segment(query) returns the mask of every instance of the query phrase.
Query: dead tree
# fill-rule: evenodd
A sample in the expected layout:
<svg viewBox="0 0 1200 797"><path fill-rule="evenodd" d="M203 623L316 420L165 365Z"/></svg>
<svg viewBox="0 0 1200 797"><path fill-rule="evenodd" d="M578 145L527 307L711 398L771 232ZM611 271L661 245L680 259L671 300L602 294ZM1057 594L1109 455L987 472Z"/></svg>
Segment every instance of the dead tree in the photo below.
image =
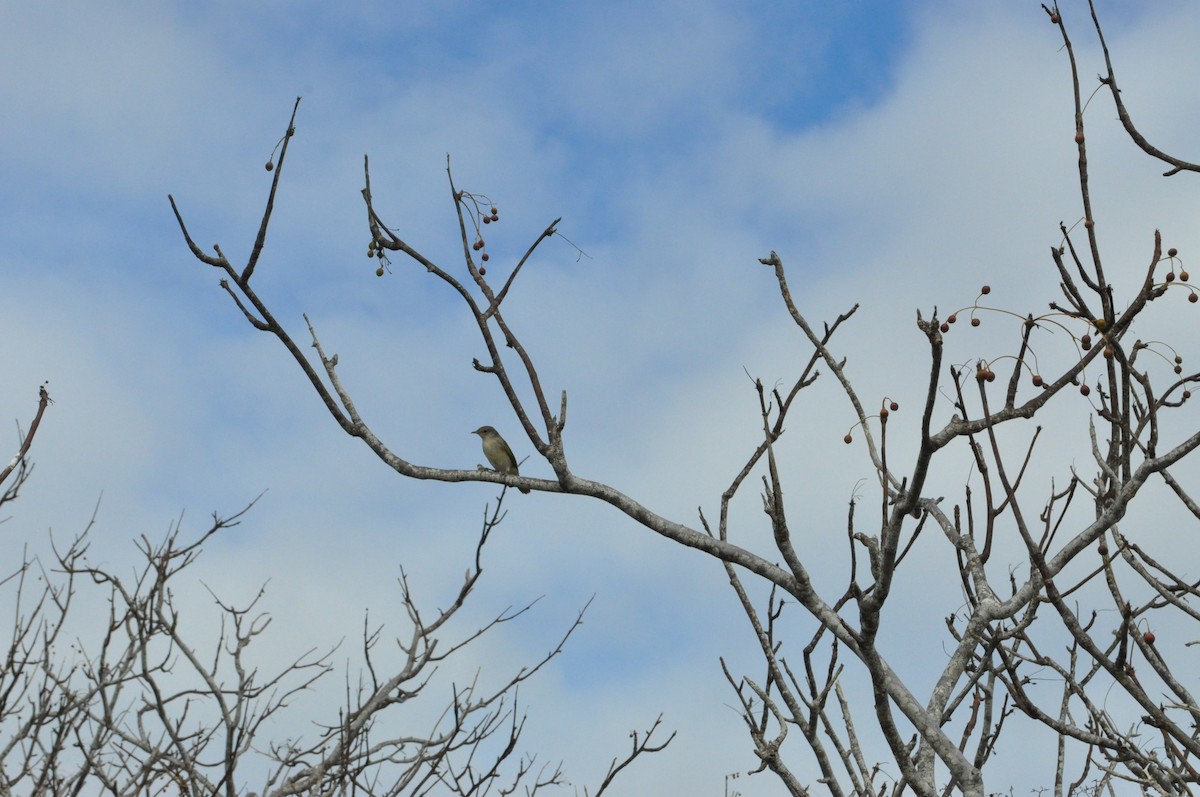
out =
<svg viewBox="0 0 1200 797"><path fill-rule="evenodd" d="M328 681L334 649L304 651L270 671L257 662L272 618L259 607L263 590L242 606L212 596L212 608L221 618L219 634L207 638L197 630L197 607L175 597L208 540L239 523L252 504L230 518L215 517L207 530L187 542L177 524L162 542L136 541L143 565L131 578L89 560L91 526L56 553L49 566L29 556L0 585L14 605L14 622L0 666L0 794L67 795L100 793L144 797L165 794L211 797L358 794L387 796L439 794L474 796L523 790L529 795L566 783L561 767L519 747L527 713L518 700L518 688L558 654L582 620L583 610L549 652L488 688L478 680L456 684L436 675L442 663L467 656L476 640L525 614L532 605L503 611L471 632L449 630L481 577L483 545L504 514L499 503L484 521L473 562L446 609L428 615L420 610L403 574L398 584L406 632L391 645L383 623L365 617L360 644L364 670L356 680L347 678L343 707L328 718L301 714L292 703ZM615 774L640 755L663 748L650 742L657 721L628 755L617 761L597 793L602 793ZM101 624L78 618L82 605L108 608ZM294 735L277 739L266 727L285 718Z"/></svg>
<svg viewBox="0 0 1200 797"><path fill-rule="evenodd" d="M458 188L448 166L449 188L462 249L448 262L412 248L373 202L369 162L364 158L364 198L370 255L385 274L397 253L456 293L471 313L487 355L473 367L498 382L534 451L554 472L551 480L414 463L371 432L307 316L311 360L252 287L296 118L295 107L281 146L257 239L247 262L236 268L216 246L212 255L197 246L172 198L177 221L195 258L223 272L222 285L253 327L277 337L298 364L335 421L401 476L450 482L479 481L599 499L654 533L720 560L759 640L766 671L758 679L725 670L739 700L755 753L793 795L810 793L796 772L798 759L816 762L822 786L834 795L985 793L985 771L1002 731L1018 724L1056 746L1055 793L1135 787L1147 793L1190 794L1200 749L1196 720L1200 713L1184 669L1157 644L1151 628L1166 621L1200 621L1199 590L1169 553L1145 550L1121 525L1148 481L1163 480L1194 517L1200 508L1171 470L1200 445L1200 433L1163 420L1185 408L1200 373L1184 373L1181 354L1135 337L1136 323L1161 301L1198 300L1176 253L1154 232L1137 279L1115 281L1102 258L1091 204L1082 89L1066 24L1057 6L1045 10L1062 35L1074 90L1082 223L1060 226L1061 241L1048 253L1063 293L1041 313L1017 313L1011 355L965 367L944 363L945 336L999 310L976 302L945 317L917 312L916 325L929 350L928 376L918 406L920 433L917 453L906 463L889 454L888 423L900 403L860 396L832 339L857 306L817 329L793 301L783 261L774 251L759 261L773 275L780 298L810 348L806 365L787 387L752 384L763 431L721 497L719 516L691 525L658 515L638 499L571 469L566 441L567 393L553 398L503 304L541 244L557 235L559 219L548 224L507 270L491 263L484 228L500 218L489 198ZM865 520L858 500L851 504L844 541L848 578L841 594L820 594L803 554L795 547L776 453L792 411L822 374L852 406L858 428L845 439L868 457L877 491ZM951 552L964 601L946 614L949 652L929 694L914 694L912 675L879 640L909 553L924 531ZM1038 417L1052 402L1080 401L1091 421L1092 471L1066 473L1066 483L1041 492L1023 482L1041 434L1021 437L1011 422ZM762 553L737 543L728 508L755 476L775 547ZM969 452L975 472L960 501L951 505L926 490L931 475L954 449ZM782 656L780 631L784 600L799 606L816 628L798 661ZM1138 134L1123 106L1106 46L1107 75L1101 77L1129 134L1146 152L1170 165L1169 175L1198 168L1159 151ZM863 716L883 735L892 764L882 768L859 740ZM847 696L841 681L848 663L870 682L870 696L860 706ZM1002 533L1021 540L1022 567L996 559L994 543ZM1058 685L1053 696L1031 686L1034 673L1052 673ZM765 608L753 599L746 580L771 591ZM1080 606L1082 596L1103 600L1110 613ZM802 744L785 743L798 730Z"/></svg>

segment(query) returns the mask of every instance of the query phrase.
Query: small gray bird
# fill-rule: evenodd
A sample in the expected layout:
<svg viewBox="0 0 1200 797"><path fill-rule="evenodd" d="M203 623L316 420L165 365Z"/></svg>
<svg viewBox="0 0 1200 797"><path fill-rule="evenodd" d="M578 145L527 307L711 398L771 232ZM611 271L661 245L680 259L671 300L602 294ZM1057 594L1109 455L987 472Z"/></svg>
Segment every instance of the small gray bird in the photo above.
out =
<svg viewBox="0 0 1200 797"><path fill-rule="evenodd" d="M480 435L484 455L495 470L506 475L519 476L517 460L508 444L492 426L483 426L471 433ZM523 487L517 487L521 492L526 494L530 492L529 488Z"/></svg>

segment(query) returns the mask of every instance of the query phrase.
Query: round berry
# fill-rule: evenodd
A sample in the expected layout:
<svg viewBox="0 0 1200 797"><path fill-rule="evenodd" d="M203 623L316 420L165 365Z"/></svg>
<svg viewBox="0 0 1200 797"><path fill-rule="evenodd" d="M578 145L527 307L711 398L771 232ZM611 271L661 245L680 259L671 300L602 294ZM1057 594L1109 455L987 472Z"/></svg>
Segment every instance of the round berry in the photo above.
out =
<svg viewBox="0 0 1200 797"><path fill-rule="evenodd" d="M981 289L981 293L985 295L990 294L991 290L990 286L988 285L984 285Z"/></svg>
<svg viewBox="0 0 1200 797"><path fill-rule="evenodd" d="M1085 383L1080 386L1080 393L1085 396L1088 396L1090 393L1090 387Z"/></svg>
<svg viewBox="0 0 1200 797"><path fill-rule="evenodd" d="M1085 138L1083 131L1078 131L1075 135L1074 139L1077 144L1081 144L1084 142Z"/></svg>
<svg viewBox="0 0 1200 797"><path fill-rule="evenodd" d="M1032 382L1034 386L1041 387L1044 383L1043 379L1040 375L1036 374L1032 378Z"/></svg>
<svg viewBox="0 0 1200 797"><path fill-rule="evenodd" d="M1167 253L1168 257L1173 258L1177 256L1178 252L1176 248L1173 247L1168 249Z"/></svg>
<svg viewBox="0 0 1200 797"><path fill-rule="evenodd" d="M1190 276L1186 270L1182 270L1179 275L1180 280L1185 282L1189 280Z"/></svg>
<svg viewBox="0 0 1200 797"><path fill-rule="evenodd" d="M1144 638L1147 644L1151 645L1155 645L1156 637L1153 631L1148 631L1144 634Z"/></svg>
<svg viewBox="0 0 1200 797"><path fill-rule="evenodd" d="M949 331L949 323L943 322L939 328L942 333L945 333Z"/></svg>
<svg viewBox="0 0 1200 797"><path fill-rule="evenodd" d="M489 216L483 216L482 220L484 224L487 224L491 223L491 217Z"/></svg>
<svg viewBox="0 0 1200 797"><path fill-rule="evenodd" d="M1088 350L1091 348L1092 340L1090 334L1084 334L1080 340L1081 346L1084 350Z"/></svg>
<svg viewBox="0 0 1200 797"><path fill-rule="evenodd" d="M384 275L384 271L383 267L378 267L375 273L378 277L382 277Z"/></svg>
<svg viewBox="0 0 1200 797"><path fill-rule="evenodd" d="M1165 280L1168 282L1173 282L1176 277L1175 273L1172 271L1165 274Z"/></svg>
<svg viewBox="0 0 1200 797"><path fill-rule="evenodd" d="M269 172L273 171L274 167L273 162L269 160L265 165L265 170Z"/></svg>
<svg viewBox="0 0 1200 797"><path fill-rule="evenodd" d="M852 435L848 433L843 438L845 444L851 444L853 441Z"/></svg>
<svg viewBox="0 0 1200 797"><path fill-rule="evenodd" d="M980 319L976 317L971 319L971 326L973 327L977 327L981 324L981 320Z"/></svg>
<svg viewBox="0 0 1200 797"><path fill-rule="evenodd" d="M957 314L951 314L947 317L946 321L951 324L956 323L957 319Z"/></svg>
<svg viewBox="0 0 1200 797"><path fill-rule="evenodd" d="M1107 547L1102 541L1098 547L1098 552L1103 556L1107 556L1108 552Z"/></svg>
<svg viewBox="0 0 1200 797"><path fill-rule="evenodd" d="M1197 302L1200 298L1195 292L1189 294L1188 300L1191 304Z"/></svg>
<svg viewBox="0 0 1200 797"><path fill-rule="evenodd" d="M481 260L485 262L486 262L490 259L489 254L485 252L481 256Z"/></svg>
<svg viewBox="0 0 1200 797"><path fill-rule="evenodd" d="M481 276L485 276L487 272L486 267L481 266L478 270Z"/></svg>
<svg viewBox="0 0 1200 797"><path fill-rule="evenodd" d="M899 405L897 402L894 401L889 404L891 411L898 411L899 409Z"/></svg>

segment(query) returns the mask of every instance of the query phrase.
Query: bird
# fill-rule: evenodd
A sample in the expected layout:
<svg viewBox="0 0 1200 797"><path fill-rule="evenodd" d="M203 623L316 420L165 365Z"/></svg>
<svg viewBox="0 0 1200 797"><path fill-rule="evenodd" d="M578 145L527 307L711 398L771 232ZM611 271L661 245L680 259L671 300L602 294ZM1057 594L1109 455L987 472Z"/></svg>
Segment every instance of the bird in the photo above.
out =
<svg viewBox="0 0 1200 797"><path fill-rule="evenodd" d="M517 461L510 447L500 434L491 426L484 425L471 433L480 436L482 444L483 452L488 461L497 472L513 476L519 476ZM522 493L528 494L531 490L527 487L517 486Z"/></svg>

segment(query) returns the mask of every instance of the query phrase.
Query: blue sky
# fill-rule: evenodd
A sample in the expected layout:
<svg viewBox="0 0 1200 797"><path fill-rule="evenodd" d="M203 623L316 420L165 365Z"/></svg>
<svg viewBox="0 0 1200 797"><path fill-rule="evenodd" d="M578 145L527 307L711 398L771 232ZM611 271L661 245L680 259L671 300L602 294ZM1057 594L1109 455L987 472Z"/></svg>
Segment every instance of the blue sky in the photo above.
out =
<svg viewBox="0 0 1200 797"><path fill-rule="evenodd" d="M681 523L709 513L755 440L755 404L744 369L770 383L793 376L806 354L758 257L779 251L802 309L818 324L860 301L864 308L839 342L862 394L920 401L910 365L925 362L913 310L968 305L984 281L1015 310L1041 309L1056 289L1047 254L1060 222L1079 219L1068 73L1059 38L1037 3L415 3L312 3L0 4L0 241L5 263L0 325L8 344L0 418L29 419L42 380L56 400L35 445L36 475L3 530L6 554L81 530L102 494L94 553L103 562L132 560L134 535L160 536L177 517L198 532L211 511L231 512L269 490L241 527L211 543L197 573L220 594L243 599L269 581L265 607L277 617L262 655L279 657L357 634L365 608L400 633L395 582L401 563L432 606L445 599L464 568L491 486L406 482L340 433L276 341L251 329L182 242L165 197L173 193L200 245L218 243L236 262L249 251L271 176L262 169L298 95L304 97L257 289L299 340L307 311L374 431L410 461L463 468L481 461L472 428L496 425L522 457L531 451L497 387L469 366L483 352L465 312L445 288L398 257L389 276L375 278L361 200L362 154L370 154L377 210L410 244L451 266L457 230L443 168L449 152L459 186L493 197L502 213L488 240L498 275L553 218L587 257L559 239L544 243L506 305L552 394L569 390L568 454L580 475L613 484ZM531 710L529 743L583 784L595 784L632 729L663 717L680 734L667 753L638 763L617 794L721 794L724 775L755 766L716 660L722 654L755 672L748 634L718 565L663 541L600 505L538 494L513 497L471 616L545 595L532 616L482 646L496 670L541 654L593 593L597 598L566 654L523 694ZM1200 118L1197 8L1191 3L1100 3L1127 101L1148 136L1187 158ZM1143 264L1156 226L1184 253L1195 249L1196 191L1186 176L1165 181L1114 125L1110 100L1098 95L1088 112L1099 225L1112 260ZM794 421L786 456L798 516L815 542L841 535L846 504L870 463L840 442L852 414L830 385ZM918 578L904 588L929 617L898 632L916 679L936 665L957 590L929 593ZM1063 4L1088 78L1100 70L1082 3ZM955 342L954 362L1000 353L1011 339L989 329ZM767 541L752 491L734 508L747 546ZM1046 474L1062 474L1085 449L1069 419ZM838 590L842 549L817 543L807 550ZM1187 313L1166 310L1165 333L1192 334ZM743 795L778 793L761 775L736 782ZM911 444L916 419L906 419L895 445ZM793 639L806 642L811 628L797 615ZM941 473L950 495L965 470Z"/></svg>

